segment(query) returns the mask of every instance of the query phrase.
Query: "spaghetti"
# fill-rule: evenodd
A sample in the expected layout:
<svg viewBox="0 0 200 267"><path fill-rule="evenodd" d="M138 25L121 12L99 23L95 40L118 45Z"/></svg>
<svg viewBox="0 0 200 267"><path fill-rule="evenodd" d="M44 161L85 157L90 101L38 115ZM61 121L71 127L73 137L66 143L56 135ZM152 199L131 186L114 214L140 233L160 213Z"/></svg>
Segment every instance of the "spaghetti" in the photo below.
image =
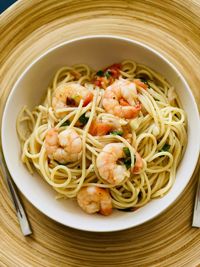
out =
<svg viewBox="0 0 200 267"><path fill-rule="evenodd" d="M187 141L186 124L186 117L173 87L160 75L144 65L137 64L129 59L119 64L115 64L97 72L82 64L71 67L64 67L58 70L46 93L44 101L31 111L25 105L19 114L17 121L17 131L22 149L22 160L32 174L35 169L57 192L59 197L77 198L80 206L88 213L99 212L108 216L113 208L130 211L143 206L152 199L164 196L174 184L177 168L185 149ZM110 212L105 211L102 203L107 198L111 204Z"/></svg>

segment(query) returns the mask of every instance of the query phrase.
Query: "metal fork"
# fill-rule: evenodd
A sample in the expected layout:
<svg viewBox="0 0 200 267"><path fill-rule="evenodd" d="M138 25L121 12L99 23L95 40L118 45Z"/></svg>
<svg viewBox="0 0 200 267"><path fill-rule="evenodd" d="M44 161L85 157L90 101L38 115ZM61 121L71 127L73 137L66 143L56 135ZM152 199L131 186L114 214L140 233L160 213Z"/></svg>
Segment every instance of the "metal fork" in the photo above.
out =
<svg viewBox="0 0 200 267"><path fill-rule="evenodd" d="M27 217L25 211L23 207L20 199L18 195L11 177L7 168L5 162L3 155L0 150L0 164L1 172L7 184L8 190L9 188L10 193L16 212L19 222L21 230L24 236L27 236L32 234L32 231Z"/></svg>
<svg viewBox="0 0 200 267"><path fill-rule="evenodd" d="M193 214L193 218L192 227L195 227L200 228L200 177L198 177L198 181L196 194L194 208Z"/></svg>

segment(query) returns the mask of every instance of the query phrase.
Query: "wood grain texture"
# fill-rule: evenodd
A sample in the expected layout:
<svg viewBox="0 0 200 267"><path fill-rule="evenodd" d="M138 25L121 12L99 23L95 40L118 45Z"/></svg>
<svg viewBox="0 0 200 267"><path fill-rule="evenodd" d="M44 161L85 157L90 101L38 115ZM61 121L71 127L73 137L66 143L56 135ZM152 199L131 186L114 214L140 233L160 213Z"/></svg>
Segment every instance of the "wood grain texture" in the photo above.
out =
<svg viewBox="0 0 200 267"><path fill-rule="evenodd" d="M20 0L1 15L0 20L0 108L2 113L4 103L9 92L16 80L29 63L49 48L66 40L76 37L94 34L112 34L122 36L141 41L158 50L177 66L186 78L195 96L198 106L200 106L200 78L199 74L200 66L200 0L167 0L163 1L159 0L108 0L84 0L80 1L72 0ZM162 266L186 266L191 267L200 265L200 230L191 228L193 205L197 178L197 169L181 198L163 214L151 221L138 227L124 231L113 233L93 233L83 232L65 227L49 219L38 211L22 197L34 232L33 236L25 238L21 234L12 204L9 197L4 181L0 178L0 266L17 267L51 267L64 266L68 267L79 266L85 267L114 266L132 267L143 266L151 267Z"/></svg>

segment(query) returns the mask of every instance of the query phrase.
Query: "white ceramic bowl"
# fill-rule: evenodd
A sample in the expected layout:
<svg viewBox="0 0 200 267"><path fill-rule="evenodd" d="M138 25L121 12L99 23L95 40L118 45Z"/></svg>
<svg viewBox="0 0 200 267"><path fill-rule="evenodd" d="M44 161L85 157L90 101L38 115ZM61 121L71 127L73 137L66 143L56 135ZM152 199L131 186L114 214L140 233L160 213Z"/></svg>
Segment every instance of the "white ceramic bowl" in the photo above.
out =
<svg viewBox="0 0 200 267"><path fill-rule="evenodd" d="M200 144L200 124L198 110L193 96L185 80L175 67L159 53L147 46L138 42L124 38L111 36L90 36L65 42L51 49L41 56L30 65L20 77L13 88L8 98L5 108L2 121L2 145L6 163L15 183L28 200L37 208L42 212L54 220L68 226L83 230L103 232L120 230L136 226L145 222L153 218L165 210L168 206L172 204L183 191L191 177L198 159ZM17 115L24 105L31 107L38 105L57 69L65 65L69 65L79 63L85 63L96 69L124 60L125 59L132 59L137 62L145 64L162 74L175 87L188 118L188 142L186 151L177 172L175 183L169 193L161 199L153 200L145 206L134 212L126 212L114 211L112 215L107 217L99 215L89 215L83 212L74 201L60 201L55 199L55 192L42 178L37 175L31 176L20 160L20 147L16 132L15 126Z"/></svg>

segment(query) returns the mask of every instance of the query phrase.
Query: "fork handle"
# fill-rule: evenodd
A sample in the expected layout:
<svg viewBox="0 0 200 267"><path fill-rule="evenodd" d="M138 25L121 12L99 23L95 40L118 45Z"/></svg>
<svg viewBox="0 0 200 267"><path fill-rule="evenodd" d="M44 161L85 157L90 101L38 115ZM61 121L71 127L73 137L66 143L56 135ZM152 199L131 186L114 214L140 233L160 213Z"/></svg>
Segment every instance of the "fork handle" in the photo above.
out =
<svg viewBox="0 0 200 267"><path fill-rule="evenodd" d="M19 222L21 230L24 236L27 236L32 234L32 231L27 217L24 209L22 205L18 195L15 188L14 184L10 175L8 171L3 163L3 157L0 152L1 173L2 172L4 178L5 178L7 185L8 188L10 192L11 198L13 202Z"/></svg>
<svg viewBox="0 0 200 267"><path fill-rule="evenodd" d="M198 181L196 193L195 200L193 215L193 218L192 227L195 227L200 228L200 177L198 177Z"/></svg>

